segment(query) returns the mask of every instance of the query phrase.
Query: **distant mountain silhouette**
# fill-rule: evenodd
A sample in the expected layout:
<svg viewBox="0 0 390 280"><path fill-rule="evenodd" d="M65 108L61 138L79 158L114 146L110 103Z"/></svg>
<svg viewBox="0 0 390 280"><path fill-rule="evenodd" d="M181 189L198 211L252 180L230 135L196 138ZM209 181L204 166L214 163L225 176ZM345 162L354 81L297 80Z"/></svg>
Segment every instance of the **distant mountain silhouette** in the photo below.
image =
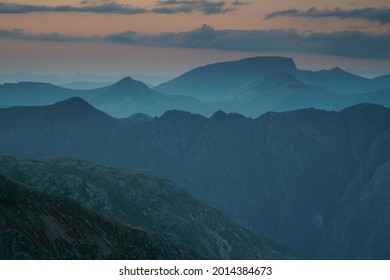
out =
<svg viewBox="0 0 390 280"><path fill-rule="evenodd" d="M280 57L255 57L237 61L225 62L208 65L194 69L172 80L152 89L146 85L129 77L124 78L113 85L96 89L82 90L66 89L48 84L27 82L15 84L8 84L0 85L0 107L42 105L48 105L72 97L81 97L97 108L115 117L126 118L136 113L140 113L152 116L159 116L168 110L181 110L199 114L209 117L216 111L236 112L249 117L257 117L264 113L272 111L278 112L306 108L313 108L329 110L340 110L364 102L369 102L389 106L390 102L390 96L384 92L390 88L390 79L386 76L370 79L364 78L347 72L339 68L317 71L306 71L297 69L292 59Z"/></svg>
<svg viewBox="0 0 390 280"><path fill-rule="evenodd" d="M170 94L185 95L194 97L206 101L217 101L233 90L246 83L256 78L267 76L273 73L285 71L293 74L297 69L292 59L279 57L255 57L236 61L217 63L196 68L172 80L155 87L155 89L163 93Z"/></svg>
<svg viewBox="0 0 390 280"><path fill-rule="evenodd" d="M65 88L78 90L82 90L95 89L109 86L113 84L113 82L73 82L69 83L61 84L58 86Z"/></svg>
<svg viewBox="0 0 390 280"><path fill-rule="evenodd" d="M390 107L390 95L387 90L362 94L338 94L321 87L303 83L291 74L284 72L276 73L264 78L256 79L240 87L235 91L225 96L222 100L226 102L230 102L230 107L227 107L229 112L238 112L247 116L256 117L267 112L281 112L307 108L313 108L329 110L340 110L362 102L369 102Z"/></svg>
<svg viewBox="0 0 390 280"><path fill-rule="evenodd" d="M219 101L220 99L255 79L263 79L271 75L281 72L289 73L297 78L301 81L308 84L323 87L333 92L344 94L357 94L365 92L382 90L390 87L390 81L384 78L376 80L364 78L347 72L339 68L329 70L313 71L301 70L296 67L292 59L280 57L254 57L236 61L217 63L200 67L189 71L178 77L172 80L159 85L154 89L167 94L173 94L186 95L194 97L204 101ZM380 84L377 80L381 80Z"/></svg>
<svg viewBox="0 0 390 280"><path fill-rule="evenodd" d="M254 231L285 243L304 254L318 258L389 258L387 243L369 236L380 236L384 231L375 227L375 213L385 213L387 206L377 192L387 180L384 164L389 160L387 149L389 144L390 110L378 105L360 104L338 112L329 112L312 109L307 109L281 113L268 113L256 119L249 119L236 113L230 114L218 111L209 118L175 110L167 112L160 117L143 122L123 122L103 114L75 115L74 119L61 114L53 120L56 105L43 107L0 109L0 153L37 158L52 155L78 157L119 166L132 167L149 171L173 181L201 200L225 212L237 222ZM366 249L357 245L360 241L353 238L358 224L365 224L365 230L359 226L359 236L370 240ZM338 248L336 234L342 227L348 244ZM348 216L354 211L349 206L365 211L365 216ZM383 227L387 230L388 216L383 214ZM368 207L371 202L370 196L378 203L375 208ZM70 102L71 107L81 106ZM352 227L344 228L347 224Z"/></svg>
<svg viewBox="0 0 390 280"><path fill-rule="evenodd" d="M194 98L184 96L164 95L150 88L141 82L134 80L130 77L126 77L113 85L106 88L98 95L88 100L96 107L116 117L127 117L136 113L142 113L154 116L158 116L171 109L176 109L187 110L193 112L200 112L207 115L212 113L214 109L213 105L200 102Z"/></svg>
<svg viewBox="0 0 390 280"><path fill-rule="evenodd" d="M136 113L142 113L154 116L158 116L169 110L174 109L187 110L196 113L201 113L205 115L209 115L215 111L216 105L202 102L190 97L182 96L164 95L150 88L141 82L134 80L130 77L126 77L113 85L97 89L81 90L75 90L63 88L49 84L26 82L15 84L8 84L0 85L0 106L4 106L47 105L67 99L71 97L80 97L86 100L96 107L113 116L122 118L131 116Z"/></svg>
<svg viewBox="0 0 390 280"><path fill-rule="evenodd" d="M389 75L385 75L381 76L371 79L373 82L378 84L382 88L389 88L390 80L390 73Z"/></svg>
<svg viewBox="0 0 390 280"><path fill-rule="evenodd" d="M337 93L346 94L357 94L365 92L377 90L390 87L390 84L385 85L381 85L376 83L372 80L347 72L338 67L327 70L322 70L313 72L311 71L299 71L295 74L300 80L306 83L323 87L328 89Z"/></svg>
<svg viewBox="0 0 390 280"><path fill-rule="evenodd" d="M79 91L68 89L62 88L51 84L35 82L20 82L16 84L7 84L0 85L0 100L1 104L6 105L14 105L12 106L25 105L31 106L38 105L46 105L54 103L72 97L78 96L87 99L91 96L89 91Z"/></svg>

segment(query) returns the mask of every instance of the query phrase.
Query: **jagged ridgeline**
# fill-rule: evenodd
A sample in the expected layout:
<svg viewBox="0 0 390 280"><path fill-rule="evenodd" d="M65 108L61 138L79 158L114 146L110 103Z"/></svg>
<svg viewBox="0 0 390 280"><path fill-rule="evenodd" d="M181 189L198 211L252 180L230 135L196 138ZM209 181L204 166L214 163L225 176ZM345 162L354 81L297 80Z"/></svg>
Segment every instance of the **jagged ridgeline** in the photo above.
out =
<svg viewBox="0 0 390 280"><path fill-rule="evenodd" d="M217 259L293 259L301 257L280 243L256 235L231 222L224 214L199 202L166 180L141 172L104 166L85 161L66 158L48 158L43 161L23 160L10 157L0 157L0 173L8 177L30 186L25 186L0 177L0 231L0 258L69 259L196 259L204 258Z"/></svg>

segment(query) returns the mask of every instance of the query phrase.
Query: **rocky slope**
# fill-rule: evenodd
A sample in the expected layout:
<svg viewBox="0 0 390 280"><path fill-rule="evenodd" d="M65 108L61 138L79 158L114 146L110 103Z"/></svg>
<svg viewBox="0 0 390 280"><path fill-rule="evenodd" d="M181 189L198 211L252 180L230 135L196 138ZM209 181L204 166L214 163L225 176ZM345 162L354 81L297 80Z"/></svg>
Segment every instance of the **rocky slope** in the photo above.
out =
<svg viewBox="0 0 390 280"><path fill-rule="evenodd" d="M42 192L57 196L65 197L75 203L121 223L159 234L175 243L184 244L191 247L202 255L214 259L272 259L297 258L298 256L286 247L278 243L258 236L234 224L223 214L197 201L184 192L167 181L145 173L130 170L107 167L80 160L57 158L50 158L43 161L20 160L10 157L0 157L0 173L29 185Z"/></svg>
<svg viewBox="0 0 390 280"><path fill-rule="evenodd" d="M170 241L155 234L126 226L112 221L85 209L74 203L70 202L62 197L48 195L16 182L0 176L0 259L199 259L203 257L190 248Z"/></svg>

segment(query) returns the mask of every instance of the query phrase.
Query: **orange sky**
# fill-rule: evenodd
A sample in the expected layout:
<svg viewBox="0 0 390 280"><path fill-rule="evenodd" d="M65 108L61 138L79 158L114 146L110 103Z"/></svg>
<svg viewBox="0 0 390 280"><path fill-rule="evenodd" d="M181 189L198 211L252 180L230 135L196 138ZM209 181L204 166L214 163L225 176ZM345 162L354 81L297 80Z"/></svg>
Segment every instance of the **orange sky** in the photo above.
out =
<svg viewBox="0 0 390 280"><path fill-rule="evenodd" d="M304 10L315 6L318 10L339 8L347 10L369 7L389 7L389 0L354 1L350 0L302 0L298 1L278 0L241 0L251 4L239 6L237 11L212 15L206 15L199 12L174 14L170 15L149 13L129 15L69 12L56 12L17 14L0 14L0 29L5 30L21 29L31 34L54 33L85 36L104 35L123 32L129 30L150 34L158 34L164 32L177 32L190 31L206 24L217 30L225 29L240 30L271 30L276 29L287 30L292 28L301 32L331 32L343 30L390 34L390 26L359 19L344 19L328 18L314 19L287 17L279 17L264 21L265 15L275 11L294 8ZM59 43L34 41L14 40L7 38L0 38L0 72L10 72L32 70L43 73L52 72L64 73L77 72L114 73L149 73L157 74L161 71L174 75L190 68L210 62L233 59L263 54L259 52L251 52L166 48L155 48L104 43ZM390 58L343 58L321 54L290 53L284 52L266 52L270 55L291 55L302 68L319 69L339 66L357 73L362 73L372 76L378 73L390 73ZM55 6L64 5L80 6L80 0L65 1L57 0L16 0L0 2L6 3ZM156 0L141 0L123 1L117 0L117 4L127 4L148 9L156 7ZM103 69L105 65L110 65L110 69ZM94 0L98 4L102 2Z"/></svg>
<svg viewBox="0 0 390 280"><path fill-rule="evenodd" d="M389 27L379 25L360 20L346 19L342 20L334 19L332 21L319 19L313 20L294 18L279 18L266 21L262 18L267 14L276 10L294 8L304 10L314 6L319 9L333 8L337 7L349 9L353 9L367 7L380 7L390 5L388 0L353 1L347 0L310 1L306 0L295 1L278 0L254 0L242 2L251 2L251 4L240 6L236 12L214 15L203 15L199 13L167 15L149 14L124 15L110 14L75 13L43 13L19 14L1 14L0 19L0 27L8 29L18 28L34 32L56 32L68 34L87 35L104 34L129 30L151 33L187 31L205 24L212 26L217 29L270 29L293 28L303 31L309 30L324 31L328 32L343 29L355 29L382 32L390 32ZM13 1L2 1L6 3L11 3L54 6L63 5L79 5L80 1L42 0L38 1L17 0ZM115 1L118 3L129 4L133 6L150 8L155 6L156 0L132 0L130 1Z"/></svg>

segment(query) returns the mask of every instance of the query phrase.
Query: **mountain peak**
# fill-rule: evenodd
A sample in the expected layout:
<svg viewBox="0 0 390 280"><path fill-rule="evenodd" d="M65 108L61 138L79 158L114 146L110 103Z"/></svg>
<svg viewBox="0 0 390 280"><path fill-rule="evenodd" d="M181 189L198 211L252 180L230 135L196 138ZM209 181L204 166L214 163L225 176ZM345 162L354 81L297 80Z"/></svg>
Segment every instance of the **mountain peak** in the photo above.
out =
<svg viewBox="0 0 390 280"><path fill-rule="evenodd" d="M79 97L71 97L71 98L57 102L51 106L60 107L79 106L83 106L92 107L88 102L83 99Z"/></svg>
<svg viewBox="0 0 390 280"><path fill-rule="evenodd" d="M86 116L91 117L95 117L111 119L107 114L97 109L83 99L79 97L73 97L68 99L67 99L48 106L51 110L54 113L58 116L63 115L67 115L75 117Z"/></svg>
<svg viewBox="0 0 390 280"><path fill-rule="evenodd" d="M123 78L116 83L116 84L127 83L132 83L136 81L129 76L127 76Z"/></svg>
<svg viewBox="0 0 390 280"><path fill-rule="evenodd" d="M118 88L135 88L142 89L146 88L149 89L145 84L140 81L135 80L133 79L129 76L126 77L120 80L113 85L113 87Z"/></svg>
<svg viewBox="0 0 390 280"><path fill-rule="evenodd" d="M117 95L118 93L122 94L126 94L130 92L149 92L151 89L146 85L140 81L135 80L128 76L120 80L111 86L109 87L109 91L114 91Z"/></svg>
<svg viewBox="0 0 390 280"><path fill-rule="evenodd" d="M256 57L246 58L242 60L241 61L241 62L246 63L250 63L262 67L267 66L265 67L270 67L274 69L278 69L281 71L291 71L297 70L294 60L292 58L273 56L258 56Z"/></svg>
<svg viewBox="0 0 390 280"><path fill-rule="evenodd" d="M344 70L339 67L335 67L329 70L329 71L334 73L345 72Z"/></svg>

